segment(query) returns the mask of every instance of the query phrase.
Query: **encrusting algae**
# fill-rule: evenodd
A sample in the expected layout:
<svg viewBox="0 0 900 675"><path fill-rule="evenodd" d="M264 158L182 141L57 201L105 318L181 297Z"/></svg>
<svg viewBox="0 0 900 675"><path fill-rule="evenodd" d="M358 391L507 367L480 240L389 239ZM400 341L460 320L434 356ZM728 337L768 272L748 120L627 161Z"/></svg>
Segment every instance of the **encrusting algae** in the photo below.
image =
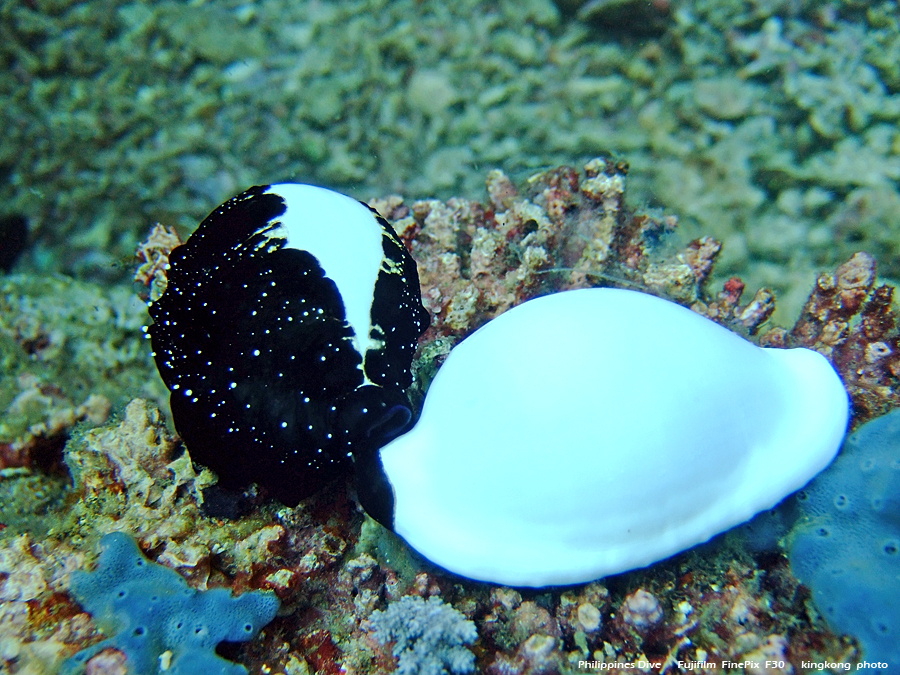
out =
<svg viewBox="0 0 900 675"><path fill-rule="evenodd" d="M744 668L745 672L800 673L802 661L856 661L860 656L851 639L833 635L817 615L780 551L752 553L729 535L647 568L580 586L521 591L455 578L419 558L369 522L355 502L353 487L342 479L291 510L248 490L234 519L211 516L206 500L216 477L193 464L154 402L135 397L103 424L99 417L72 415L64 433L69 434L61 459L73 484L25 533L6 515L0 545L0 672L23 674L53 673L65 658L104 638L68 592L71 571L95 564L99 539L113 530L132 534L149 559L178 571L194 589L229 588L236 594L258 589L275 591L283 609L255 641L224 648L228 659L244 664L253 673L382 674L397 668L391 645L373 633L372 615L409 596L440 599L476 626L475 669L493 675L585 672L578 662L659 664L616 672L682 672L678 661L718 664L695 672L730 672L724 662L777 661L778 667ZM788 330L768 326L775 297L763 289L742 303L744 283L735 277L713 292L706 286L721 246L710 237L674 246L677 218L632 210L626 203L627 165L597 158L580 171L559 166L516 185L498 170L488 175L488 202L463 199L406 201L397 195L370 201L389 220L418 262L424 301L432 315L432 325L419 344L416 367L418 397L451 345L508 308L542 294L596 285L621 286L668 297L765 345L812 347L832 359L853 396L857 424L895 405L897 337L890 285L877 285L873 258L860 253L833 274L822 274L796 326ZM160 284L158 259L179 241L174 237L144 257L140 280ZM88 663L88 673L121 673L121 661L106 655L108 666ZM31 475L41 469L22 461L18 468ZM17 474L4 474L5 484L25 479Z"/></svg>

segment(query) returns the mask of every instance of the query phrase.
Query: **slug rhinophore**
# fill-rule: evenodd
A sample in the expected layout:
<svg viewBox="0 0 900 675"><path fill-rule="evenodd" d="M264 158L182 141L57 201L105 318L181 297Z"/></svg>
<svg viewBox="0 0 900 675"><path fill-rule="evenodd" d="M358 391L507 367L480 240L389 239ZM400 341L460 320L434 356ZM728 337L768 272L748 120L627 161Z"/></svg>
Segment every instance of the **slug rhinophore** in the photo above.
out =
<svg viewBox="0 0 900 675"><path fill-rule="evenodd" d="M833 459L847 427L848 397L836 372L824 357L807 349L762 349L684 307L640 292L610 289L571 291L531 300L492 320L454 348L431 384L416 425L405 395L415 343L428 324L413 260L388 223L358 201L320 188L288 184L253 188L214 211L184 245L172 252L166 292L150 309L155 322L149 329L158 367L170 391L174 421L194 459L215 469L226 487L258 482L291 505L354 464L360 501L369 513L432 561L459 575L495 583L529 586L577 583L647 565L697 544L748 519L801 487Z"/></svg>
<svg viewBox="0 0 900 675"><path fill-rule="evenodd" d="M241 487L257 481L287 504L294 504L350 468L352 451L362 446L377 448L408 427L413 417L405 392L411 382L410 366L418 338L429 324L428 313L422 308L416 265L390 225L367 205L332 191L299 183L253 187L214 210L184 244L170 254L166 291L149 309L154 322L148 329L158 370L171 393L170 404L175 425L195 461L214 469L224 487Z"/></svg>

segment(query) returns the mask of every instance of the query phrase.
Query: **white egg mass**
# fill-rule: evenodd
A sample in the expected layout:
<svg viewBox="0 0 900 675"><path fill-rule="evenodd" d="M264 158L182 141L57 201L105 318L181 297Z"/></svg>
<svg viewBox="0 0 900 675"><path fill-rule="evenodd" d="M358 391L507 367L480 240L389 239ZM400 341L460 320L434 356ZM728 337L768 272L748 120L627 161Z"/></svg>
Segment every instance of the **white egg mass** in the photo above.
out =
<svg viewBox="0 0 900 675"><path fill-rule="evenodd" d="M823 356L807 349L763 349L684 307L649 295L626 290L592 289L566 292L528 301L488 323L453 349L428 390L421 417L412 429L380 449L380 459L393 496L392 528L414 548L441 567L473 579L511 585L538 586L583 582L651 564L705 541L767 509L801 487L833 460L848 422L848 397L837 373Z"/></svg>

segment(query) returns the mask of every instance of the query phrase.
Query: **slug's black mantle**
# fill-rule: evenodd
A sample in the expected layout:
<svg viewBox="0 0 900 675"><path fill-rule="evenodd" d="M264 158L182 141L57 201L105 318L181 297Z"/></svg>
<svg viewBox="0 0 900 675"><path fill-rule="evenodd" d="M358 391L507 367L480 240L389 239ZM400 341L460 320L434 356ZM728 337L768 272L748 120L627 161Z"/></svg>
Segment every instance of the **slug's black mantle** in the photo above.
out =
<svg viewBox="0 0 900 675"><path fill-rule="evenodd" d="M154 322L148 329L158 369L169 391L174 423L194 460L215 470L223 487L234 488L257 482L290 506L349 469L354 453L371 459L376 449L409 427L412 415L404 390L411 384L410 366L417 340L430 321L421 301L416 264L389 224L366 205L338 193L306 185L284 184L251 188L213 211L186 242L171 253L166 292L149 309Z"/></svg>

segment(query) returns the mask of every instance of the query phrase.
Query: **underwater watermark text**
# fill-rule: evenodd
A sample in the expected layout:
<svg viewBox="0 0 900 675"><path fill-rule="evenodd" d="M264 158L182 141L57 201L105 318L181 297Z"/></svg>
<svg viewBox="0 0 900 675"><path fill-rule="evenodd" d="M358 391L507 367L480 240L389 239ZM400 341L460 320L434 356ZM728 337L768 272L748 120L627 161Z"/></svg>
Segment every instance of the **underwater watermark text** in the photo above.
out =
<svg viewBox="0 0 900 675"><path fill-rule="evenodd" d="M633 670L638 670L646 672L658 672L665 664L667 668L676 667L678 672L707 671L745 669L760 670L764 668L786 669L787 664L784 660L754 661L746 660L741 662L727 661L716 662L698 661L681 661L669 662L641 660L633 662L608 662L596 660L579 660L578 669L602 671ZM888 663L863 661L856 664L824 661L820 662L810 661L801 661L800 668L816 671L841 671L877 669L883 670L888 668Z"/></svg>

